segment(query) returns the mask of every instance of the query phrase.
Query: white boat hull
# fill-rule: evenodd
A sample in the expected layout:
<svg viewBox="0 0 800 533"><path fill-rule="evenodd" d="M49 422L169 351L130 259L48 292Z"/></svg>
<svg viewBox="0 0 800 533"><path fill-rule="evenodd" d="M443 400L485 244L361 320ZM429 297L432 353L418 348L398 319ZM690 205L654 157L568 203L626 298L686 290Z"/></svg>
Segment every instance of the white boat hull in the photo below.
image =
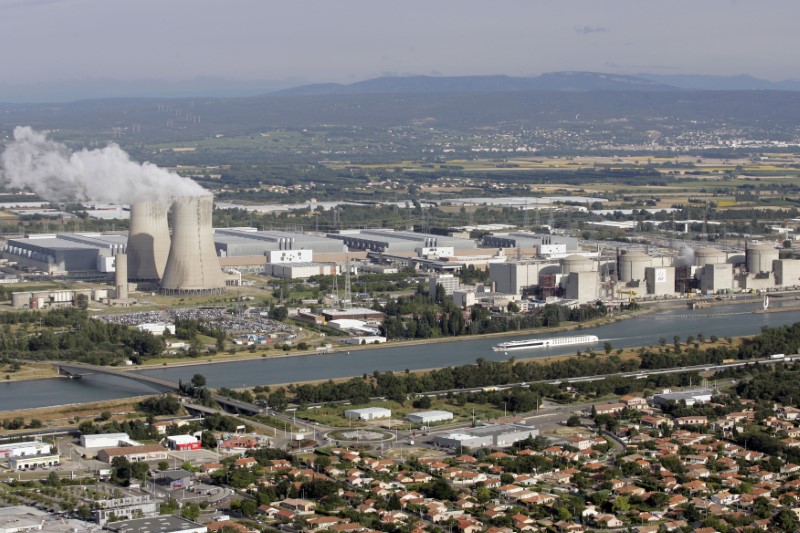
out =
<svg viewBox="0 0 800 533"><path fill-rule="evenodd" d="M512 351L549 348L587 344L592 344L598 342L599 338L593 335L582 335L584 336L547 338L539 339L532 339L521 341L511 341L493 346L493 351Z"/></svg>

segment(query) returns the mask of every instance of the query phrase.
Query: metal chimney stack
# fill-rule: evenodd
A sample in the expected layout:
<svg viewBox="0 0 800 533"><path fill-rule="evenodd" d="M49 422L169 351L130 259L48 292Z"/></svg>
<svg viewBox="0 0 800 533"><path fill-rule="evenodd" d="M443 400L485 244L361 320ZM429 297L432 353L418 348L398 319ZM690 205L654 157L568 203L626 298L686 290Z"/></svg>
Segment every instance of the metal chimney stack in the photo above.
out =
<svg viewBox="0 0 800 533"><path fill-rule="evenodd" d="M161 285L161 294L190 295L218 294L225 291L225 280L215 250L212 232L212 219L213 195L190 197L176 197L172 207L172 241Z"/></svg>
<svg viewBox="0 0 800 533"><path fill-rule="evenodd" d="M135 281L159 282L163 275L170 248L170 237L167 218L168 204L157 201L145 201L132 204L130 210L130 228L127 247L127 262L128 280Z"/></svg>

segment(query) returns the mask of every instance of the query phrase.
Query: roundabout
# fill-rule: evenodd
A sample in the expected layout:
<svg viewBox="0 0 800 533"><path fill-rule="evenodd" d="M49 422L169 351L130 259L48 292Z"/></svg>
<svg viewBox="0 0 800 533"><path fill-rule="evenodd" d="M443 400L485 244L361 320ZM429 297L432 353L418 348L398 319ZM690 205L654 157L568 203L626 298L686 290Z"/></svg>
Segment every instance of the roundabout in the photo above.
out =
<svg viewBox="0 0 800 533"><path fill-rule="evenodd" d="M382 443L395 440L395 434L378 429L371 429L360 428L356 429L349 429L335 430L327 433L326 437L337 442L358 443Z"/></svg>

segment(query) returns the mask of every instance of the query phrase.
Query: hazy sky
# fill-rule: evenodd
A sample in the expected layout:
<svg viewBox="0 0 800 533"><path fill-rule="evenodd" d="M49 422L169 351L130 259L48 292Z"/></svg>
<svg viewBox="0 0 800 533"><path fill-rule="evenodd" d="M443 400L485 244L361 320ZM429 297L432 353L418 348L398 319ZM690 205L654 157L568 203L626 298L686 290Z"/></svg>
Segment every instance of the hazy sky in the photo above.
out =
<svg viewBox="0 0 800 533"><path fill-rule="evenodd" d="M750 74L772 80L800 78L797 48L800 37L795 26L800 18L800 0L785 0L379 0L0 0L0 47L3 56L0 83L24 84L102 78L133 80L148 78L175 81L207 76L244 80L297 78L310 81L354 81L384 74L494 74L529 75L561 70L585 70L624 73Z"/></svg>

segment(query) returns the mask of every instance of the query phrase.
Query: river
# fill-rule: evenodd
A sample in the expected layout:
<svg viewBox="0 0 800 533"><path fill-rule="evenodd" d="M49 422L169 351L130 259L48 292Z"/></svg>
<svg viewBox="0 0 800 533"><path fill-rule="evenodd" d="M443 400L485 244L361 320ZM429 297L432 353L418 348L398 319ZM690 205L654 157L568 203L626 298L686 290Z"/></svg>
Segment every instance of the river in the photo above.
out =
<svg viewBox="0 0 800 533"><path fill-rule="evenodd" d="M209 386L234 388L356 376L375 371L397 371L426 369L474 363L476 359L503 360L513 356L519 359L569 354L590 349L589 345L545 349L516 351L507 353L493 351L491 347L501 341L525 339L531 335L511 335L503 338L476 337L444 342L356 350L329 354L255 359L245 361L151 368L140 372L176 382L180 380L188 381L196 372L206 376ZM628 347L657 344L662 336L670 344L676 334L684 341L688 335L696 336L701 333L707 338L713 335L717 337L755 335L765 326L776 326L800 322L800 310L765 313L752 313L761 307L761 301L749 303L719 305L703 310L665 310L600 326L543 336L566 336L580 334L596 334L601 341L593 348L601 351L604 342L609 341L615 349ZM122 398L151 393L153 389L133 381L107 376L88 376L79 380L51 379L0 383L0 410L10 410ZM772 299L771 307L775 310L782 304L795 305L796 301Z"/></svg>

